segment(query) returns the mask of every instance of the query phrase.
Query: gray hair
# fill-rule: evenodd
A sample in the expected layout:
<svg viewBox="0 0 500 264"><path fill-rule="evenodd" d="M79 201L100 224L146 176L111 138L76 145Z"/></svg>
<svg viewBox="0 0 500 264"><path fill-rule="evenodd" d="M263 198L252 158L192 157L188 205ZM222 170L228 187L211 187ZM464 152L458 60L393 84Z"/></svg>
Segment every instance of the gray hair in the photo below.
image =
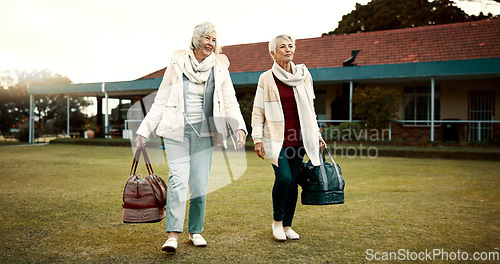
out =
<svg viewBox="0 0 500 264"><path fill-rule="evenodd" d="M203 22L195 27L193 33L191 42L190 47L191 50L197 49L201 47L200 41L201 37L206 36L212 33L212 32L216 32L216 28L215 27L212 23L208 22ZM216 41L216 43L214 49L214 53L218 54L220 51Z"/></svg>
<svg viewBox="0 0 500 264"><path fill-rule="evenodd" d="M282 34L273 38L269 43L269 53L271 53L271 51L275 53L276 51L276 46L279 39L283 39L288 40L294 44L295 46L295 39L291 36L287 34Z"/></svg>

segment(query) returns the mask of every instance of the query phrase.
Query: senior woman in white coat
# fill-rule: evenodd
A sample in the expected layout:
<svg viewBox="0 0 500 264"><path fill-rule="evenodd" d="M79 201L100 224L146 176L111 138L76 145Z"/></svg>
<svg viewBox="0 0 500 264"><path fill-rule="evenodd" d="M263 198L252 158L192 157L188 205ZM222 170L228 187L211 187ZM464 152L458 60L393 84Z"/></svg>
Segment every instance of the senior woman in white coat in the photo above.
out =
<svg viewBox="0 0 500 264"><path fill-rule="evenodd" d="M252 116L252 136L255 146L255 153L263 160L266 154L272 165L275 175L275 179L272 192L273 214L272 232L275 239L281 241L288 239L297 240L300 236L291 228L297 201L298 192L297 179L298 173L301 167L305 152L315 166L320 165L319 154L319 148L327 146L320 135L313 102L314 96L312 77L304 64L296 65L292 62L295 51L295 41L290 35L280 35L269 41L269 52L274 61L272 68L260 75L254 101Z"/></svg>
<svg viewBox="0 0 500 264"><path fill-rule="evenodd" d="M187 196L189 187L189 217L188 225L189 239L193 245L202 247L207 245L206 240L199 234L203 231L205 211L205 200L214 144L226 146L228 135L235 135L238 149L244 145L247 132L228 70L229 62L225 55L219 54L216 38L216 31L213 24L206 22L195 27L189 50L175 52L165 73L152 107L142 122L137 132L136 143L138 147L145 147L145 140L157 126L156 133L164 138L166 155L169 167L167 198L166 230L169 237L162 247L162 251L176 252L178 245L179 234L183 232Z"/></svg>

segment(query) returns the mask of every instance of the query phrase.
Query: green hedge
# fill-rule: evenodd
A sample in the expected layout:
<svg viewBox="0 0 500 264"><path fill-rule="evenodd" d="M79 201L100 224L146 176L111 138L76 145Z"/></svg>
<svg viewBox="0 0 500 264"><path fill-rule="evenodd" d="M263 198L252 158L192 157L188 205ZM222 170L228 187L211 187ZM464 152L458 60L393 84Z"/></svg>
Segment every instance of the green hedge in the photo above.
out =
<svg viewBox="0 0 500 264"><path fill-rule="evenodd" d="M377 148L377 156L398 157L451 159L468 160L489 160L496 161L500 160L500 149L496 148L464 147L450 147L446 148L434 146L422 148L414 146L392 146L388 148L381 145L364 145L362 149L357 144L350 144L340 145L340 143L332 154L339 156L354 156L369 157L374 155L374 148ZM99 138L92 139L74 138L61 138L52 140L51 139L50 144L70 144L87 145L110 146L118 146L131 147L130 140L118 138L109 139ZM253 142L247 141L245 145L246 150L253 152L254 149ZM334 145L329 144L329 148L333 151Z"/></svg>
<svg viewBox="0 0 500 264"><path fill-rule="evenodd" d="M110 139L100 138L89 139L79 138L61 138L59 139L55 139L50 141L50 144L68 144L89 145L110 146L119 146L130 147L131 145L130 140L128 139L114 138Z"/></svg>

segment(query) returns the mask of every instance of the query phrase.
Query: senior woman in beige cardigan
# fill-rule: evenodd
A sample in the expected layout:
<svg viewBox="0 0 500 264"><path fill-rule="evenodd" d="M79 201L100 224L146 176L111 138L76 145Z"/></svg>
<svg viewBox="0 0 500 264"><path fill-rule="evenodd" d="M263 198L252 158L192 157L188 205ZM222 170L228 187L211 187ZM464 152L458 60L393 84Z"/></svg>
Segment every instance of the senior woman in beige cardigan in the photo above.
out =
<svg viewBox="0 0 500 264"><path fill-rule="evenodd" d="M274 238L279 242L288 239L297 240L300 236L291 228L297 201L298 193L297 178L305 152L315 166L320 165L319 154L319 148L327 146L321 137L317 123L313 100L314 96L312 77L304 64L295 65L292 61L295 53L295 41L290 35L280 35L269 41L269 52L274 61L272 68L261 74L256 92L252 115L252 136L255 145L254 149L257 156L263 159L266 155L271 163L275 174L275 179L272 192L273 210L273 217L272 230Z"/></svg>
<svg viewBox="0 0 500 264"><path fill-rule="evenodd" d="M226 56L218 53L216 38L217 34L213 24L206 22L195 27L189 50L175 52L166 71L152 107L138 129L136 141L137 146L145 146L145 140L157 126L156 133L164 138L166 155L169 167L169 175L167 193L167 201L166 230L169 234L167 241L162 245L162 250L170 252L177 252L179 234L183 232L184 219L186 208L186 199L189 186L189 220L188 225L189 239L194 246L202 247L207 245L206 240L200 234L204 229L205 204L209 173L211 166L214 143L226 147L227 136L235 133L238 149L244 145L247 132L228 70L229 62Z"/></svg>

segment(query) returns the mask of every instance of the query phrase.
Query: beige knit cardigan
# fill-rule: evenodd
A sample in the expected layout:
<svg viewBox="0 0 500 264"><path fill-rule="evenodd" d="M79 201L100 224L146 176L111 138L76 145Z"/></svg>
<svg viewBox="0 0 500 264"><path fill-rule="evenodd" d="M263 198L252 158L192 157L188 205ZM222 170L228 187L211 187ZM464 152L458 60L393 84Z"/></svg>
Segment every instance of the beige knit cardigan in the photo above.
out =
<svg viewBox="0 0 500 264"><path fill-rule="evenodd" d="M260 75L253 106L252 117L252 136L254 143L264 142L264 150L269 161L273 164L277 166L278 157L283 145L284 137L284 116L278 89L274 79L272 71L268 70ZM311 74L307 71L307 75L304 82L305 89L298 89L294 86L294 94L297 105L301 129L301 134L305 150L311 161L316 166L320 165L319 154L319 147L320 133L315 112L313 99L315 98Z"/></svg>

